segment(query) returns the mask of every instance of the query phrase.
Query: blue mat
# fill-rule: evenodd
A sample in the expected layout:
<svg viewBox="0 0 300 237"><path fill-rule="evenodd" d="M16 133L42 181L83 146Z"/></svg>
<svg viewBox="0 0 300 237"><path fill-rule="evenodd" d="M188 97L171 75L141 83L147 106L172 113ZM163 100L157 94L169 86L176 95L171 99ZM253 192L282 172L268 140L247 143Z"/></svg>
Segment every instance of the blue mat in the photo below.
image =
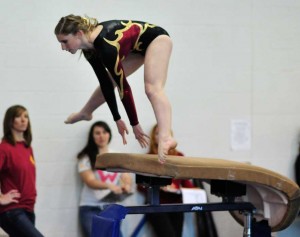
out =
<svg viewBox="0 0 300 237"><path fill-rule="evenodd" d="M127 211L125 207L120 205L114 204L107 206L104 210L99 213L99 215L95 215L93 218L92 225L92 237L120 237L120 226L122 219L124 219L127 213Z"/></svg>

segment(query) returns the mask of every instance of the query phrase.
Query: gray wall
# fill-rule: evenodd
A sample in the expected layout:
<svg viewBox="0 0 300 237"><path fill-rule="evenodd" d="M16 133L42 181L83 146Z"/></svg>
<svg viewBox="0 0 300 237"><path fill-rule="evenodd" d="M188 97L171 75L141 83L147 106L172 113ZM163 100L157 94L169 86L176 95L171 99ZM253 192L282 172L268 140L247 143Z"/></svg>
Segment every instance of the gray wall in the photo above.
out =
<svg viewBox="0 0 300 237"><path fill-rule="evenodd" d="M34 140L33 144L37 166L37 180L38 196L36 208L38 228L48 237L78 236L77 210L80 181L76 172L76 155L85 143L88 129L92 122L98 119L107 121L113 129L114 137L111 148L123 152L146 153L141 149L131 133L128 137L128 146L123 146L106 104L95 112L93 121L67 125L62 122L70 113L79 110L97 85L97 79L84 58L79 59L79 54L74 56L62 51L53 33L54 28L60 17L71 13L96 17L101 21L111 19L135 19L148 21L162 26L168 30L174 42L174 47L166 89L173 106L173 129L179 144L178 148L188 156L220 158L239 161L247 161L293 178L293 165L297 150L300 127L299 123L300 119L300 2L293 0L193 0L137 1L133 0L121 1L114 0L108 1L59 0L47 1L30 0L26 1L17 0L13 1L2 0L0 10L1 33L0 42L0 114L3 115L8 107L14 104L23 104L28 108L32 122ZM135 99L140 121L145 131L149 132L155 121L152 110L143 90L143 71L141 70L129 79ZM251 150L235 151L230 148L230 122L234 119L242 119L251 122ZM241 235L240 228L227 213L214 213L221 237ZM124 110L120 104L121 115L127 120Z"/></svg>

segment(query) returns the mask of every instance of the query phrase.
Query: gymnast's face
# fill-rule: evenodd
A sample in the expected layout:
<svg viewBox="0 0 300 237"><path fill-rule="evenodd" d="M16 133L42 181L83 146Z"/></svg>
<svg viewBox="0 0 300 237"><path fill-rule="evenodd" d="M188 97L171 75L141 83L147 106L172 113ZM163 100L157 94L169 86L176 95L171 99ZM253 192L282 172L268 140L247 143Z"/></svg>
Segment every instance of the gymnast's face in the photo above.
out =
<svg viewBox="0 0 300 237"><path fill-rule="evenodd" d="M56 35L57 39L61 44L62 51L63 50L65 50L73 54L74 54L78 51L77 50L81 48L82 41L81 38L82 33L78 33L74 34L67 34L69 35L62 34Z"/></svg>
<svg viewBox="0 0 300 237"><path fill-rule="evenodd" d="M99 148L103 148L107 146L108 146L110 137L109 131L108 133L104 128L99 126L95 126L93 131L93 135L94 141Z"/></svg>

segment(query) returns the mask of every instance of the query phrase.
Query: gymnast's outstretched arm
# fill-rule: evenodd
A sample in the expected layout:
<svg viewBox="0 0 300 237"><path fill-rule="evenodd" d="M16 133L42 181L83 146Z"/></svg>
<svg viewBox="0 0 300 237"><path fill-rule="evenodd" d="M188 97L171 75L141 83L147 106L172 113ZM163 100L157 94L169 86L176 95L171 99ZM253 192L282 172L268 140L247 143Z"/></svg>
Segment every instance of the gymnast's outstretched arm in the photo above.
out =
<svg viewBox="0 0 300 237"><path fill-rule="evenodd" d="M92 119L92 115L93 111L94 111L104 103L106 102L99 84L87 102L79 112L73 113L66 119L65 123L67 124L71 124L75 123L79 121L86 120L88 121Z"/></svg>

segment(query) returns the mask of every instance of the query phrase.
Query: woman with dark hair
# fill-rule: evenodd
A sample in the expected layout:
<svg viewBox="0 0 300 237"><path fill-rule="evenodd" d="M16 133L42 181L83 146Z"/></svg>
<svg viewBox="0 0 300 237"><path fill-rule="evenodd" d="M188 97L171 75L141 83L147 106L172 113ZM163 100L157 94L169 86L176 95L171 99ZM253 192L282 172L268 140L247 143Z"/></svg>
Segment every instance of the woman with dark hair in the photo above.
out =
<svg viewBox="0 0 300 237"><path fill-rule="evenodd" d="M111 203L121 202L123 197L132 192L132 184L131 175L126 173L115 173L95 169L96 156L104 153L111 152L109 146L112 136L110 127L104 122L98 121L93 124L90 129L86 146L80 151L77 157L78 159L78 170L83 183L83 188L81 193L80 202L79 215L80 221L85 237L91 237L92 221L92 217L102 211L104 205Z"/></svg>
<svg viewBox="0 0 300 237"><path fill-rule="evenodd" d="M30 120L26 108L20 105L16 105L9 108L6 112L3 124L3 130L4 134L0 146L0 185L1 189L0 202L0 225L3 230L8 233L10 237L39 237L43 236L35 227L35 218L34 207L36 200L36 175L35 162L32 148L31 147L32 138Z"/></svg>

